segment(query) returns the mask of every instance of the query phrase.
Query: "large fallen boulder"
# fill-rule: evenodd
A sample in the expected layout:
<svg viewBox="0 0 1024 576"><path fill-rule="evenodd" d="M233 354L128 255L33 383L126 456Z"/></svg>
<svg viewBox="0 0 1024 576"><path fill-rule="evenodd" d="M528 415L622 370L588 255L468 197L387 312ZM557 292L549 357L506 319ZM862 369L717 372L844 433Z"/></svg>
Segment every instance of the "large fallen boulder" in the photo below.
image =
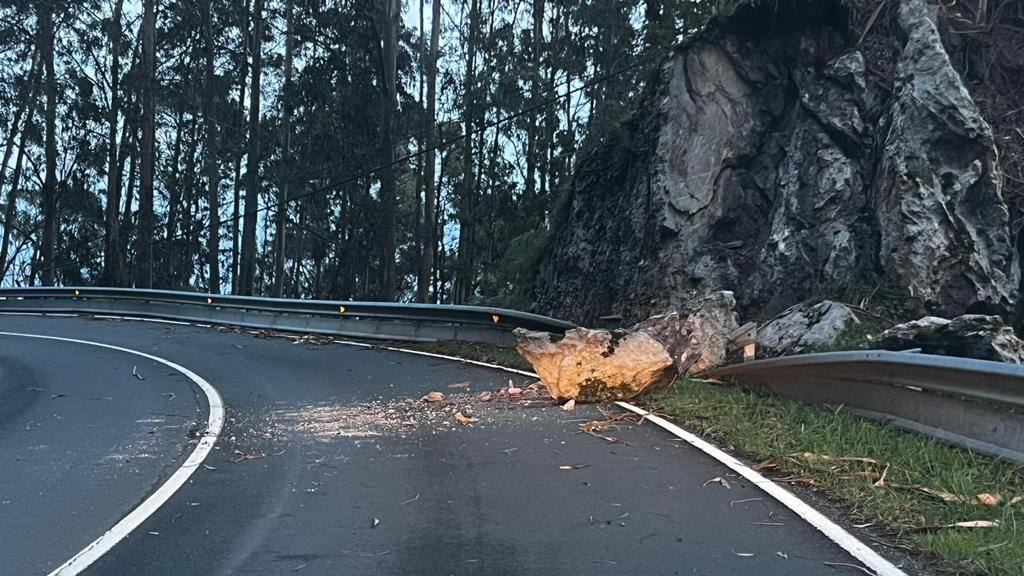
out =
<svg viewBox="0 0 1024 576"><path fill-rule="evenodd" d="M647 389L667 386L678 376L675 366L664 346L647 333L599 330L579 328L567 331L563 339L553 343L550 333L516 329L517 349L532 365L553 398L560 399L574 399L578 401L598 402L616 399L631 399Z"/></svg>
<svg viewBox="0 0 1024 576"><path fill-rule="evenodd" d="M757 344L759 350L769 356L800 352L834 346L847 331L861 322L853 310L843 304L826 300L816 304L802 303L789 308L758 329Z"/></svg>
<svg viewBox="0 0 1024 576"><path fill-rule="evenodd" d="M690 299L684 308L652 317L626 330L602 330L579 328L568 331L563 339L555 341L551 334L518 329L514 332L518 350L532 365L553 398L591 402L633 398L645 390L667 386L679 375L686 372L695 373L723 362L726 354L727 335L737 327L734 310L735 302L731 292L722 291Z"/></svg>
<svg viewBox="0 0 1024 576"><path fill-rule="evenodd" d="M923 353L981 359L1020 364L1024 362L1024 342L1016 336L1012 328L1005 325L998 316L976 315L962 315L951 320L929 316L892 327L882 334L881 347L890 350L900 350L920 348Z"/></svg>

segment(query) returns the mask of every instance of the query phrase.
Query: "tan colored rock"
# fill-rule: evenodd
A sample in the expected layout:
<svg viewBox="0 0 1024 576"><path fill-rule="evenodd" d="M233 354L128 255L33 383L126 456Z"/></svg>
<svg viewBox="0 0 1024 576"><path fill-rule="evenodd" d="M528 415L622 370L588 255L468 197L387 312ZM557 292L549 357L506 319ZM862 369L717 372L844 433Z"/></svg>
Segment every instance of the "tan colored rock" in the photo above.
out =
<svg viewBox="0 0 1024 576"><path fill-rule="evenodd" d="M667 386L678 374L672 358L663 345L645 332L615 332L577 328L567 332L562 340L553 343L550 334L519 329L515 331L517 349L533 366L551 396L557 399L573 399L590 402L632 398L648 389Z"/></svg>

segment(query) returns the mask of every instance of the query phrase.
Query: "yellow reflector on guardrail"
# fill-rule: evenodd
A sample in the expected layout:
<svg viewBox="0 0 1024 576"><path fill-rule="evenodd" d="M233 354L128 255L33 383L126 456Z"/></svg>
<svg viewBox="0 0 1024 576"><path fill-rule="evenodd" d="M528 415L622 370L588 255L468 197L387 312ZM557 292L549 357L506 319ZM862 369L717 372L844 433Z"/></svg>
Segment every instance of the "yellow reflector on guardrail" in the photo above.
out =
<svg viewBox="0 0 1024 576"><path fill-rule="evenodd" d="M496 324L499 323L501 319L500 316L495 314L491 316L492 322Z"/></svg>
<svg viewBox="0 0 1024 576"><path fill-rule="evenodd" d="M75 291L74 289L74 292L75 296L79 296L80 295L80 291L76 289Z"/></svg>
<svg viewBox="0 0 1024 576"><path fill-rule="evenodd" d="M346 310L345 306L339 306L339 312L340 314L344 314L346 311Z"/></svg>
<svg viewBox="0 0 1024 576"><path fill-rule="evenodd" d="M208 305L212 305L213 303L213 302L212 298L208 297L206 299Z"/></svg>

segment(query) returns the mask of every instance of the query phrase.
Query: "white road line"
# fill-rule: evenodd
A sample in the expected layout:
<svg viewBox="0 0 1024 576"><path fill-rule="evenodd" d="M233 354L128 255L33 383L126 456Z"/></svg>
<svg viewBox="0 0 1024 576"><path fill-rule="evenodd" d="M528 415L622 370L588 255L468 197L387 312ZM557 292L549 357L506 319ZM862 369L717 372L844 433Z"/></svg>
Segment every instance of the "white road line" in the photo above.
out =
<svg viewBox="0 0 1024 576"><path fill-rule="evenodd" d="M904 572L844 529L787 490L708 442L668 421L627 402L615 402L621 407L639 415L685 441L739 474L771 496L809 523L879 576L908 576ZM337 343L368 348L376 348L461 362L537 378L537 374L494 364L427 352L344 340L333 340ZM65 575L57 571L48 576Z"/></svg>
<svg viewBox="0 0 1024 576"><path fill-rule="evenodd" d="M211 451L219 435L224 422L224 408L221 396L211 384L187 368L165 359L139 351L112 345L76 339L52 336L7 332L0 332L0 335L33 338L90 345L136 355L165 365L181 373L194 382L206 395L210 410L206 431L196 447L181 466L149 497L111 528L58 568L51 572L48 576L73 576L79 574L128 535L166 502L190 477Z"/></svg>

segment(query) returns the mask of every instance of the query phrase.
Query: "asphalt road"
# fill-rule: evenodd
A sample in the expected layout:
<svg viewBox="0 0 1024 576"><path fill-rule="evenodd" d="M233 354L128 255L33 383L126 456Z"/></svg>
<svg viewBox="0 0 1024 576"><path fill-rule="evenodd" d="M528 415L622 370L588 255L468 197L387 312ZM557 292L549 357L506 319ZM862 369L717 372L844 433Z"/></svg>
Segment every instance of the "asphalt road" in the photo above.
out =
<svg viewBox="0 0 1024 576"><path fill-rule="evenodd" d="M796 516L714 460L653 426L620 425L597 432L608 439L579 433L579 423L604 419L594 406L566 412L550 404L475 400L475 395L509 385L508 373L439 359L343 345L322 346L197 327L125 321L0 315L0 331L54 335L124 346L172 360L199 374L219 390L226 404L227 424L205 466L147 521L84 573L89 575L358 574L740 574L779 575L835 573L823 562L856 563L850 556ZM205 400L180 374L130 355L82 345L0 336L0 575L46 574L112 525L170 475L192 447L190 434L206 416ZM458 401L428 406L417 399L435 389ZM465 427L454 420L456 409L479 420ZM731 488L706 481L724 476Z"/></svg>

